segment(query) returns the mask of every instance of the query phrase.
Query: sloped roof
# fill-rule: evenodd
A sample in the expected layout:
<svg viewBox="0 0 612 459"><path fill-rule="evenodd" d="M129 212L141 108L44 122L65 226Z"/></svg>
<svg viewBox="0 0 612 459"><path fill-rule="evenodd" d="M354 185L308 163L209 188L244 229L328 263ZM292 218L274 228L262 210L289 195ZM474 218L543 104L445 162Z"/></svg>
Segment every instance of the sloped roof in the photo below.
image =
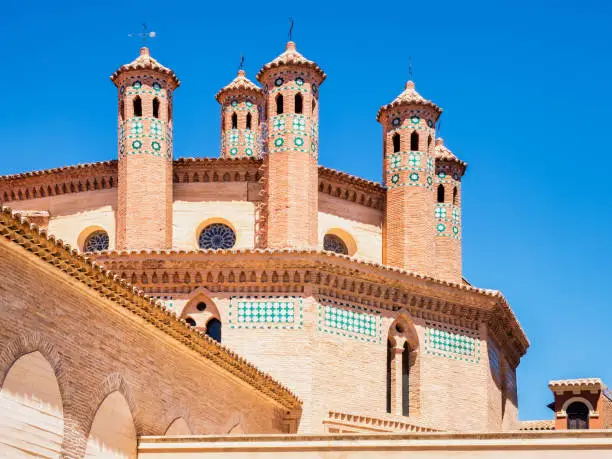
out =
<svg viewBox="0 0 612 459"><path fill-rule="evenodd" d="M320 76L322 82L326 77L326 75L320 67L314 62L307 59L300 53L296 50L296 46L294 42L290 41L286 45L286 50L272 61L264 65L258 73L256 77L260 82L265 72L271 69L283 66L301 66L308 67Z"/></svg>
<svg viewBox="0 0 612 459"><path fill-rule="evenodd" d="M533 431L554 430L555 428L555 420L530 420L528 421L520 421L519 430L526 431Z"/></svg>
<svg viewBox="0 0 612 459"><path fill-rule="evenodd" d="M467 163L460 160L457 156L453 154L451 150L444 144L444 140L441 138L437 138L436 140L434 152L437 160L446 161L456 162L464 167L467 167Z"/></svg>
<svg viewBox="0 0 612 459"><path fill-rule="evenodd" d="M150 297L143 292L90 258L79 254L77 250L39 228L7 207L0 207L0 237L18 245L47 263L54 266L99 295L116 304L118 308L129 310L169 336L198 353L203 357L249 385L289 410L300 407L301 402L296 395L287 388L231 350L187 324L184 319L180 319L160 301Z"/></svg>
<svg viewBox="0 0 612 459"><path fill-rule="evenodd" d="M122 73L132 70L152 70L167 75L177 88L180 84L180 81L174 72L174 71L162 65L155 59L150 56L150 50L146 47L142 47L140 50L140 55L130 63L123 65L112 74L110 78L116 85L116 81Z"/></svg>
<svg viewBox="0 0 612 459"><path fill-rule="evenodd" d="M238 72L237 77L233 80L227 85L218 92L215 97L217 101L221 102L221 97L226 93L232 91L250 91L254 92L258 94L263 94L263 90L246 77L246 72L241 69Z"/></svg>
<svg viewBox="0 0 612 459"><path fill-rule="evenodd" d="M401 93L390 103L381 107L378 112L377 119L379 121L382 114L389 109L397 107L401 105L421 105L433 108L438 114L438 115L442 113L442 109L432 101L426 99L417 92L413 81L408 81L405 86L405 90Z"/></svg>
<svg viewBox="0 0 612 459"><path fill-rule="evenodd" d="M549 387L552 391L595 390L605 390L607 387L600 378L578 378L580 379L575 379L553 380L549 381Z"/></svg>

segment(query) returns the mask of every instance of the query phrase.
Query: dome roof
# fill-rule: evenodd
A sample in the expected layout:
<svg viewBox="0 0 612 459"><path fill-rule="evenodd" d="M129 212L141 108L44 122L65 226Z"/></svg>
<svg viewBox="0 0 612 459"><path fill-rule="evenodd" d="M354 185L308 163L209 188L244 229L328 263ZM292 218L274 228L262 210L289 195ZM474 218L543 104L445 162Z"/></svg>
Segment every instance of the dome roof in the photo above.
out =
<svg viewBox="0 0 612 459"><path fill-rule="evenodd" d="M388 104L381 107L378 112L376 119L380 121L381 114L389 109L405 104L408 105L421 105L433 108L438 114L438 115L442 113L442 109L431 101L424 98L416 91L414 81L408 81L403 92L397 96L395 100Z"/></svg>
<svg viewBox="0 0 612 459"><path fill-rule="evenodd" d="M326 76L322 69L314 62L307 59L301 54L297 52L295 42L289 41L286 45L286 50L272 61L264 65L257 75L256 78L260 81L266 71L283 66L301 66L308 67L321 77L321 83L326 77Z"/></svg>
<svg viewBox="0 0 612 459"><path fill-rule="evenodd" d="M449 148L445 146L443 138L437 138L435 143L435 147L434 151L436 160L452 162L455 162L463 167L467 167L467 163L459 159L453 154Z"/></svg>
<svg viewBox="0 0 612 459"><path fill-rule="evenodd" d="M263 94L263 90L258 86L248 79L244 70L240 69L236 78L218 92L215 97L217 101L221 102L221 99L224 94L231 91L248 91L255 92L258 94Z"/></svg>
<svg viewBox="0 0 612 459"><path fill-rule="evenodd" d="M134 70L149 70L165 74L174 83L176 88L180 85L180 81L174 72L174 71L162 65L155 59L150 56L149 48L143 46L140 50L140 55L135 60L128 64L123 65L118 69L113 74L110 78L116 85L116 81L123 72Z"/></svg>

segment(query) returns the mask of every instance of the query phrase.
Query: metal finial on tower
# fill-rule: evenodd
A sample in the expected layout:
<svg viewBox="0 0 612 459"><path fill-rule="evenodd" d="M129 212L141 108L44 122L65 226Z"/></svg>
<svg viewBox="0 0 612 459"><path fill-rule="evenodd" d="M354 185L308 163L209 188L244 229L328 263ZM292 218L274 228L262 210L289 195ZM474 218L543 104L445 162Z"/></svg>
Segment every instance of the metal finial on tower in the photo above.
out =
<svg viewBox="0 0 612 459"><path fill-rule="evenodd" d="M146 42L147 38L155 38L156 36L156 32L154 31L149 31L148 27L146 23L142 23L142 25L143 31L139 33L132 33L128 34L128 37L133 38L141 38L143 41L143 46L146 46Z"/></svg>
<svg viewBox="0 0 612 459"><path fill-rule="evenodd" d="M242 52L240 55L240 59L239 70L243 70L244 63L245 59L243 55L242 56Z"/></svg>
<svg viewBox="0 0 612 459"><path fill-rule="evenodd" d="M412 81L413 79L412 62L412 56L409 56L409 80Z"/></svg>
<svg viewBox="0 0 612 459"><path fill-rule="evenodd" d="M294 25L294 21L292 17L290 17L289 20L290 24L289 31L288 35L289 41L293 41L292 38L292 34Z"/></svg>

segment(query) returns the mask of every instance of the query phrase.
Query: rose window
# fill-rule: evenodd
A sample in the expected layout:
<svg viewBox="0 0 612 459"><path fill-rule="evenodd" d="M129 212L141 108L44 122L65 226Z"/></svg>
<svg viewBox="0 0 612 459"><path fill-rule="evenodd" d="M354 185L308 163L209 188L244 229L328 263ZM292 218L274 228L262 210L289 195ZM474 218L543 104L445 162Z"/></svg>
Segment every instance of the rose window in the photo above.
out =
<svg viewBox="0 0 612 459"><path fill-rule="evenodd" d="M323 246L324 250L346 255L348 255L348 250L346 245L343 240L339 237L335 235L331 234L326 234L324 237Z"/></svg>
<svg viewBox="0 0 612 459"><path fill-rule="evenodd" d="M88 236L84 244L84 252L103 251L109 249L109 238L108 234L104 231L97 231Z"/></svg>
<svg viewBox="0 0 612 459"><path fill-rule="evenodd" d="M236 239L234 231L227 225L219 223L215 223L208 226L202 231L199 237L199 247L203 249L230 249L235 245Z"/></svg>

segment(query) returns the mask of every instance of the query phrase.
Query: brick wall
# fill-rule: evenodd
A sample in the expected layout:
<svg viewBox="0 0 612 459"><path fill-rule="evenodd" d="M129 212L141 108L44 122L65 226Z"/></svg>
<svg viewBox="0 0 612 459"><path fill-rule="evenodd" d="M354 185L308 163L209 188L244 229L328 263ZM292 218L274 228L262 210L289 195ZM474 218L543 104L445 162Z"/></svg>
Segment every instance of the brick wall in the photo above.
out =
<svg viewBox="0 0 612 459"><path fill-rule="evenodd" d="M24 354L38 350L49 360L56 373L64 404L63 410L66 427L64 434L64 450L68 457L82 457L89 429L99 403L113 390L121 390L126 399L132 401L131 409L138 435L162 435L175 418L184 417L195 434L228 432L238 421L245 432L281 432L284 412L279 406L166 335L146 321L110 302L19 247L0 239L0 273L3 279L0 300L0 377L4 379L11 364Z"/></svg>

